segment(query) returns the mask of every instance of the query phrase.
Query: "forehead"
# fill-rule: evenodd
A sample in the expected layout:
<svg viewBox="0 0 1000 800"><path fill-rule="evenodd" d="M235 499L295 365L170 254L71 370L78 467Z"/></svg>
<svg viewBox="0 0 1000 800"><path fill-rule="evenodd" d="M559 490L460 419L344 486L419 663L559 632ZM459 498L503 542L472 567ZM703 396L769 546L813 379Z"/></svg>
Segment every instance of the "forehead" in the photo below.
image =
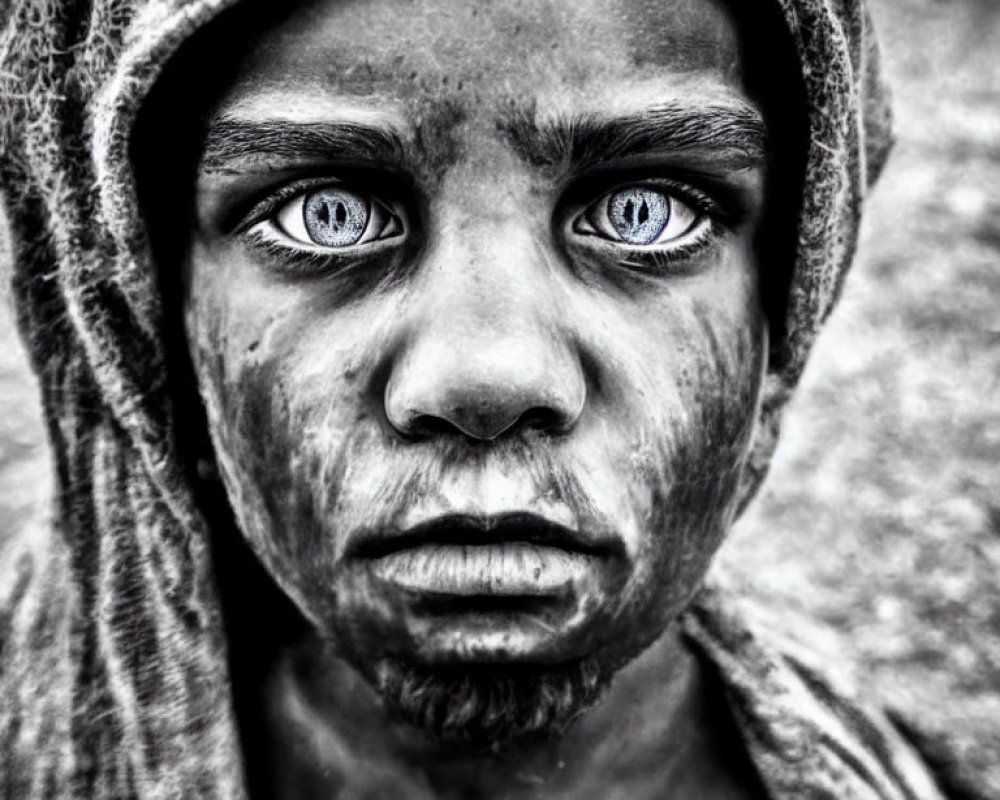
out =
<svg viewBox="0 0 1000 800"><path fill-rule="evenodd" d="M496 2L488 0L313 0L297 6L284 20L264 33L250 51L224 104L230 113L265 96L279 99L290 114L300 99L332 94L399 102L401 109L448 97L478 109L527 101L543 112L586 110L613 112L616 105L655 104L665 93L698 95L707 90L740 89L739 32L719 0L535 0Z"/></svg>

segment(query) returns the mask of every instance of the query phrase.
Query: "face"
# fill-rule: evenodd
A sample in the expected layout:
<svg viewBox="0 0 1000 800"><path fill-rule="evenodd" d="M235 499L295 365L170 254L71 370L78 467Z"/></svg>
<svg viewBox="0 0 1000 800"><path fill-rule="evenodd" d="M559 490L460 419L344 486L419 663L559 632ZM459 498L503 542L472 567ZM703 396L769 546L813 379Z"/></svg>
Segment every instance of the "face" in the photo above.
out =
<svg viewBox="0 0 1000 800"><path fill-rule="evenodd" d="M744 88L736 25L715 0L597 0L496 3L459 0L325 0L301 6L257 39L209 115L197 172L194 222L185 258L184 325L219 469L239 527L267 569L319 636L389 695L415 674L466 682L521 675L597 685L659 636L690 600L733 514L734 496L755 418L766 338L753 244L764 205L766 128ZM575 699L521 727L542 727L576 712Z"/></svg>

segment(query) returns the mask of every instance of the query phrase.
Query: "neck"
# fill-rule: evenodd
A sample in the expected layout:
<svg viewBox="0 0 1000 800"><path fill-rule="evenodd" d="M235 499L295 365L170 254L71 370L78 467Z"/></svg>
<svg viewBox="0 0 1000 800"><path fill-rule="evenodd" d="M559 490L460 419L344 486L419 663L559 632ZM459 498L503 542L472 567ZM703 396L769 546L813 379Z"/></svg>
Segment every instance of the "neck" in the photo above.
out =
<svg viewBox="0 0 1000 800"><path fill-rule="evenodd" d="M278 800L340 796L424 800L471 798L516 800L542 796L550 798L662 797L664 787L702 787L714 760L705 755L719 748L718 721L706 699L702 666L672 630L620 672L602 702L585 713L561 738L512 744L497 752L472 751L431 740L422 731L387 717L375 692L356 671L308 636L279 650L263 683L263 752L269 760L270 794Z"/></svg>

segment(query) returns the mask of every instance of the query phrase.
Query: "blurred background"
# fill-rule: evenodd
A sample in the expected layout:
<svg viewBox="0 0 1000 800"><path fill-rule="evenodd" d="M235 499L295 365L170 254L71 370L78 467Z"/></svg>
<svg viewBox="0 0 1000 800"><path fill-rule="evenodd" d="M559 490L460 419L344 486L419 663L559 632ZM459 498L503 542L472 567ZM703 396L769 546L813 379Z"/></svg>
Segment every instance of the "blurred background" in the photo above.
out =
<svg viewBox="0 0 1000 800"><path fill-rule="evenodd" d="M985 789L969 796L1000 799L1000 0L871 0L895 97L898 144L868 207L861 252L838 309L823 335L789 413L770 479L721 556L720 566L772 605L822 620L830 629L825 649L855 651L869 686L894 706L919 708L925 729L948 740L962 762L983 776ZM35 387L5 304L0 322L0 531L43 523L49 478Z"/></svg>

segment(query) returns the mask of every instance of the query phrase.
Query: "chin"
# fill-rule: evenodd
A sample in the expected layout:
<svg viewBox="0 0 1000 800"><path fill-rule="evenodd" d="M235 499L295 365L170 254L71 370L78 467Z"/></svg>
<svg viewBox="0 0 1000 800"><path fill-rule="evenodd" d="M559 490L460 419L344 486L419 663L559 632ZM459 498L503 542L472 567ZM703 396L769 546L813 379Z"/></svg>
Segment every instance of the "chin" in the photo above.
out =
<svg viewBox="0 0 1000 800"><path fill-rule="evenodd" d="M557 738L585 711L599 701L609 684L614 670L597 658L590 657L560 664L469 664L444 667L389 659L381 660L370 677L389 715L414 726L435 740L453 747L495 751L526 741Z"/></svg>
<svg viewBox="0 0 1000 800"><path fill-rule="evenodd" d="M572 591L561 597L460 597L406 593L395 596L379 583L377 598L393 598L382 615L370 607L354 607L350 625L334 625L335 649L375 687L389 716L419 728L433 739L451 746L496 750L522 740L559 737L579 715L599 700L609 683L620 659L610 658L598 642L603 625L580 609Z"/></svg>
<svg viewBox="0 0 1000 800"><path fill-rule="evenodd" d="M614 597L598 592L586 595L570 591L563 596L448 598L409 597L385 607L392 614L382 618L370 608L350 614L353 624L338 627L332 636L337 652L375 688L389 717L419 728L432 739L452 747L497 751L518 743L561 737L574 721L599 702L618 671L635 658L664 632L676 610L648 586L645 596L637 597L625 587ZM377 597L392 596L381 584ZM368 623L360 626L355 623L366 615Z"/></svg>

